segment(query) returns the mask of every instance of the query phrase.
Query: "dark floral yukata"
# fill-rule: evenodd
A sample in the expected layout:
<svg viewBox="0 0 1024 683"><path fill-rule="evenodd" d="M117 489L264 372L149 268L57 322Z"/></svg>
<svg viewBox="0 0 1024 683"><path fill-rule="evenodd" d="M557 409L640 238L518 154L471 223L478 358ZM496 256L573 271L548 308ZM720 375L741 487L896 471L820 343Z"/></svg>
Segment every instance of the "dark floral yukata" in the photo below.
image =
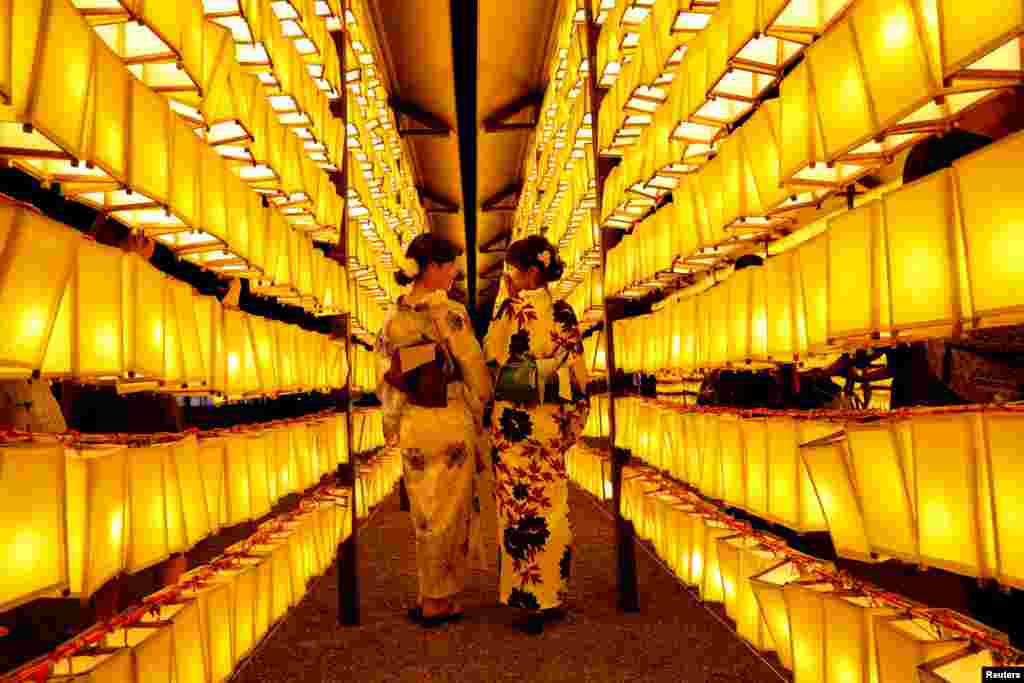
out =
<svg viewBox="0 0 1024 683"><path fill-rule="evenodd" d="M502 401L495 402L491 425L500 553L500 599L505 605L532 610L560 607L566 594L572 559L572 532L568 515L568 483L564 455L581 434L589 409L584 390L587 377L577 319L570 305L552 301L546 289L524 292L501 303L484 343L488 364L495 371L511 358L527 356L537 359L568 359L558 373L559 389L554 399L528 406Z"/></svg>

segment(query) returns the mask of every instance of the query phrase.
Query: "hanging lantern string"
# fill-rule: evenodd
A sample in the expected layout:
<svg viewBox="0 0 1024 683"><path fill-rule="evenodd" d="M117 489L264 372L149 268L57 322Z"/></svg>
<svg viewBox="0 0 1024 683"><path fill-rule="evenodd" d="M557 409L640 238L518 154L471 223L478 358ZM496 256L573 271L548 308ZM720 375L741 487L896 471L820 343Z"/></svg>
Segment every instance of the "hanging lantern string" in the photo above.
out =
<svg viewBox="0 0 1024 683"><path fill-rule="evenodd" d="M969 624L957 613L950 610L929 607L898 594L878 588L835 568L828 562L792 549L781 539L753 528L750 523L737 519L706 499L693 488L668 477L651 466L630 466L633 472L623 473L623 481L639 479L661 485L649 491L645 495L671 493L682 503L692 506L696 512L711 518L743 536L752 538L779 558L796 565L804 575L857 592L877 603L889 606L964 636L970 641L996 653L1005 662L1024 662L1024 652L1016 649L1005 639L999 638L981 628Z"/></svg>
<svg viewBox="0 0 1024 683"><path fill-rule="evenodd" d="M228 548L223 555L194 570L176 584L144 598L141 605L135 606L108 620L94 625L76 637L44 656L25 665L4 677L0 677L0 683L23 683L29 681L45 681L51 674L53 665L60 660L69 658L100 643L109 633L137 624L149 616L158 615L162 607L180 602L199 590L219 573L239 568L242 558L253 557L252 550L258 546L268 544L281 535L290 532L298 518L319 508L321 503L339 504L343 500L347 503L348 497L340 495L335 484L324 484L300 500L298 509L280 515L262 524L254 535Z"/></svg>
<svg viewBox="0 0 1024 683"><path fill-rule="evenodd" d="M84 433L74 430L69 430L60 433L36 432L8 429L0 431L0 444L15 443L42 443L59 441L70 447L112 445L145 446L178 442L192 436L204 439L228 435L262 431L268 429L293 426L312 423L331 418L345 416L342 411L326 410L301 417L278 419L264 422L203 430L196 428L189 428L179 432L158 432L136 433L127 432L105 433Z"/></svg>

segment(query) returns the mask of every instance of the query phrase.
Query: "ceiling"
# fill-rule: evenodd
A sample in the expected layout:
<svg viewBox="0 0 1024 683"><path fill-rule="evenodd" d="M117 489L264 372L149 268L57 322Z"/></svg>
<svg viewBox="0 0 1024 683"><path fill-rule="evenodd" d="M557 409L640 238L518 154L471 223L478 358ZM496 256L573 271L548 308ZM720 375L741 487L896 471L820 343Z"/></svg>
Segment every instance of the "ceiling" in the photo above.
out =
<svg viewBox="0 0 1024 683"><path fill-rule="evenodd" d="M510 233L523 159L543 93L545 64L557 3L552 0L376 0L370 2L395 102L396 116L412 155L424 205L430 218L431 229L467 249L460 265L467 276L466 288L470 303L484 309L496 294L496 279L506 243L502 236Z"/></svg>

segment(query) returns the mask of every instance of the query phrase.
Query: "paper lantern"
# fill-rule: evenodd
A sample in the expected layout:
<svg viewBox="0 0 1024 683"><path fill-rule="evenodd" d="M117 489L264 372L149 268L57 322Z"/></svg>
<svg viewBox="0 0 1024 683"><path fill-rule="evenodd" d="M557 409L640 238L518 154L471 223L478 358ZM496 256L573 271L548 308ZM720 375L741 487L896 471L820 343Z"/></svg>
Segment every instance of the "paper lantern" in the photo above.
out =
<svg viewBox="0 0 1024 683"><path fill-rule="evenodd" d="M66 460L66 491L68 542L68 563L71 593L84 599L89 597L105 583L125 569L129 518L128 495L127 448L120 446L92 446L77 448L68 454Z"/></svg>
<svg viewBox="0 0 1024 683"><path fill-rule="evenodd" d="M789 612L784 594L784 585L802 579L802 574L797 564L790 559L779 563L749 578L750 587L759 606L764 626L767 630L775 650L783 666L790 671L795 670L793 655Z"/></svg>
<svg viewBox="0 0 1024 683"><path fill-rule="evenodd" d="M767 425L764 419L756 418L739 420L744 457L743 464L745 470L743 498L743 508L756 515L766 516L769 508L769 492L770 488L768 440Z"/></svg>
<svg viewBox="0 0 1024 683"><path fill-rule="evenodd" d="M124 363L126 374L130 377L159 379L163 377L164 363L164 290L167 283L166 277L137 254L124 254L122 262L122 290L124 298Z"/></svg>
<svg viewBox="0 0 1024 683"><path fill-rule="evenodd" d="M164 290L164 360L162 376L163 380L171 386L182 387L186 385L185 370L185 351L181 333L175 298L176 283L168 282Z"/></svg>
<svg viewBox="0 0 1024 683"><path fill-rule="evenodd" d="M270 440L266 431L262 430L245 435L243 448L248 457L248 464L250 495L250 518L261 518L270 512L275 500L272 494L271 481L275 473L271 461ZM276 491L276 481L272 489Z"/></svg>
<svg viewBox="0 0 1024 683"><path fill-rule="evenodd" d="M851 557L860 561L869 561L873 560L871 544L864 522L864 503L859 496L860 492L851 481L850 462L845 437L839 436L801 446L801 455L810 475L838 555L842 557Z"/></svg>
<svg viewBox="0 0 1024 683"><path fill-rule="evenodd" d="M902 334L904 330L927 332L928 336L945 336L952 333L954 326L960 319L958 280L956 272L958 237L954 231L951 179L949 171L941 171L886 195L883 200L886 224L887 260L893 326Z"/></svg>
<svg viewBox="0 0 1024 683"><path fill-rule="evenodd" d="M0 208L0 257L4 266L0 273L0 317L7 322L10 331L0 342L0 367L5 375L26 377L42 366L52 328L81 243L76 231L54 223L29 210L2 204Z"/></svg>
<svg viewBox="0 0 1024 683"><path fill-rule="evenodd" d="M207 682L206 663L204 653L201 611L198 601L193 600L161 608L159 617L171 619L174 644L174 683L203 683Z"/></svg>
<svg viewBox="0 0 1024 683"><path fill-rule="evenodd" d="M296 465L294 460L290 429L286 427L276 427L268 430L271 443L268 447L273 461L273 466L277 481L275 488L278 498L298 491Z"/></svg>
<svg viewBox="0 0 1024 683"><path fill-rule="evenodd" d="M974 414L958 415L915 415L911 423L911 437L914 451L918 533L922 563L969 576L991 576L997 561L994 555L989 501L977 493L982 490L988 491L988 472L983 457L979 458L976 444L981 428L979 415Z"/></svg>
<svg viewBox="0 0 1024 683"><path fill-rule="evenodd" d="M225 448L227 444L227 437L205 437L199 440L199 458L210 521L211 530L215 531L232 524L229 520L228 507L228 482L225 465Z"/></svg>
<svg viewBox="0 0 1024 683"><path fill-rule="evenodd" d="M184 550L183 525L180 492L176 479L171 476L175 471L167 464L172 455L173 445L155 445L150 447L132 448L126 451L129 510L129 522L126 558L126 570L130 573L136 573L164 561L170 554Z"/></svg>
<svg viewBox="0 0 1024 683"><path fill-rule="evenodd" d="M893 421L876 425L848 424L846 454L849 459L849 470L856 493L862 504L864 527L873 551L908 561L917 561L919 557L916 534L916 519L913 501L913 454L910 438L910 423L903 421ZM884 501L882 505L864 504L868 495L871 500ZM817 478L812 474L816 486Z"/></svg>
<svg viewBox="0 0 1024 683"><path fill-rule="evenodd" d="M1024 148L1024 134L1018 133L954 162L958 204L963 232L965 259L974 314L982 325L1016 324L1022 320L1020 302L1014 295L1022 283L1018 260L1024 253L1013 237L1024 219L1019 205L1003 194L1009 189L1012 176L1005 171Z"/></svg>
<svg viewBox="0 0 1024 683"><path fill-rule="evenodd" d="M226 505L228 525L237 525L248 521L254 518L252 503L253 492L252 476L248 451L249 440L245 434L232 434L224 438L224 468L227 498Z"/></svg>
<svg viewBox="0 0 1024 683"><path fill-rule="evenodd" d="M0 448L0 499L2 503L4 528L0 535L0 556L4 557L5 570L0 585L0 611L7 611L38 596L62 590L68 585L67 546L65 535L64 446L55 441L6 445ZM50 495L39 495L46 490Z"/></svg>
<svg viewBox="0 0 1024 683"><path fill-rule="evenodd" d="M231 582L214 580L199 588L182 591L184 597L197 600L199 606L204 655L206 660L207 680L222 683L229 678L237 661L233 650L234 604ZM190 578L191 572L182 576L183 580Z"/></svg>
<svg viewBox="0 0 1024 683"><path fill-rule="evenodd" d="M144 620L132 626L116 629L105 636L106 647L120 647L127 648L131 655L133 673L145 671L147 677L155 681L171 683L175 680L174 651L174 635L171 628L156 626L149 620ZM175 606L170 606L167 611L171 611ZM127 680L134 680L131 676Z"/></svg>
<svg viewBox="0 0 1024 683"><path fill-rule="evenodd" d="M746 455L741 426L741 420L733 416L721 415L719 421L719 439L721 474L721 487L722 499L729 505L742 508L747 506L746 491L747 487L746 476Z"/></svg>
<svg viewBox="0 0 1024 683"><path fill-rule="evenodd" d="M173 463L180 496L184 527L184 535L187 547L191 547L208 536L212 532L208 498L206 493L198 439L194 436L188 436L176 443L172 453Z"/></svg>
<svg viewBox="0 0 1024 683"><path fill-rule="evenodd" d="M84 240L79 246L72 286L75 300L74 317L75 322L74 367L75 375L84 378L107 378L120 377L124 370L122 336L123 329L121 293L122 282L111 274L121 272L123 251Z"/></svg>
<svg viewBox="0 0 1024 683"><path fill-rule="evenodd" d="M883 301L879 299L883 292L885 268L883 213L881 202L871 202L860 207L836 216L828 222L828 231L824 239L827 245L827 337L830 343L840 343L852 339L866 339L880 331L883 305L888 319L888 297Z"/></svg>
<svg viewBox="0 0 1024 683"><path fill-rule="evenodd" d="M800 532L823 531L828 529L806 467L799 456L798 445L830 434L835 431L829 424L803 420L799 421L786 417L770 417L766 421L768 443L769 493L769 520Z"/></svg>
<svg viewBox="0 0 1024 683"><path fill-rule="evenodd" d="M202 385L206 380L206 360L203 356L199 323L196 313L196 298L192 286L182 282L170 282L177 325L177 337L181 351L183 383L193 386Z"/></svg>
<svg viewBox="0 0 1024 683"><path fill-rule="evenodd" d="M1013 482L1020 481L1020 459L1016 457L1016 443L1022 424L1021 417L1015 414L992 413L984 415L983 424L988 456L986 463L991 481L991 491L995 546L998 550L998 565L997 578L1001 584L1020 588L1024 584L1024 554L1018 541L1019 537L1020 501L1013 491Z"/></svg>
<svg viewBox="0 0 1024 683"><path fill-rule="evenodd" d="M764 571L777 561L776 555L754 537L739 535L718 539L719 565L727 615L735 621L738 634L760 651L774 650L774 644L764 620L751 584L750 579Z"/></svg>
<svg viewBox="0 0 1024 683"><path fill-rule="evenodd" d="M698 534L691 555L691 574L697 582L702 601L724 603L725 593L719 564L718 545L717 540L735 534L732 528L711 517L704 516L699 519L697 528Z"/></svg>
<svg viewBox="0 0 1024 683"><path fill-rule="evenodd" d="M895 616L879 618L875 625L879 683L892 683L903 680L937 680L924 672L919 673L919 667L930 667L932 662L946 661L951 664L961 659L970 651L967 640L960 634L920 616ZM948 667L966 675L970 667ZM981 674L980 667L970 675L976 680ZM941 610L935 610L935 616L945 616ZM968 680L955 677L948 680ZM990 657L985 658L991 663Z"/></svg>

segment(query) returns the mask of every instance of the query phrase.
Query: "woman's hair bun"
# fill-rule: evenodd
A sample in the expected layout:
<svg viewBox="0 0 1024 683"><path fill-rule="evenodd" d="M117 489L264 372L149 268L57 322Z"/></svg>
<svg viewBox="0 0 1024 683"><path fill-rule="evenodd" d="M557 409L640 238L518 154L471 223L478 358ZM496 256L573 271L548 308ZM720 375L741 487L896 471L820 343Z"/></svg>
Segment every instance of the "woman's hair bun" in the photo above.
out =
<svg viewBox="0 0 1024 683"><path fill-rule="evenodd" d="M538 268L546 284L560 280L565 270L565 264L558 256L557 249L544 237L540 235L531 235L510 245L506 257L506 262L513 266L522 270L527 270L532 267Z"/></svg>

